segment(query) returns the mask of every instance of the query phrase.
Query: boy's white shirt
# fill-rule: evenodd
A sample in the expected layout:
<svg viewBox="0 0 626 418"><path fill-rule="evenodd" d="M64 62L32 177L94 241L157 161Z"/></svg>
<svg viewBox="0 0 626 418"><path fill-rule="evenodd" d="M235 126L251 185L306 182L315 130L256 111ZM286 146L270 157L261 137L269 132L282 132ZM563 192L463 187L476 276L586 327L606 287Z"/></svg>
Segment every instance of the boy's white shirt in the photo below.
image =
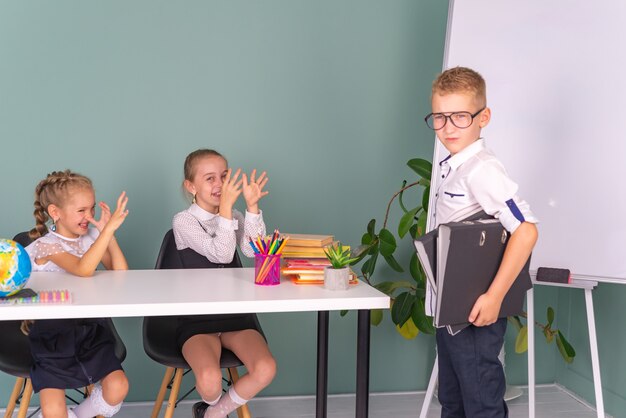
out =
<svg viewBox="0 0 626 418"><path fill-rule="evenodd" d="M517 195L518 186L508 175L503 165L491 151L486 148L484 139L480 138L455 155L447 157L439 163L439 170L437 174L440 181L436 191L434 211L431 207L431 225L436 229L439 224L462 220L482 210L498 219L509 232L513 233L522 222L538 223L537 219L531 211L529 205ZM435 301L433 290L427 282L425 306L427 316L433 316Z"/></svg>

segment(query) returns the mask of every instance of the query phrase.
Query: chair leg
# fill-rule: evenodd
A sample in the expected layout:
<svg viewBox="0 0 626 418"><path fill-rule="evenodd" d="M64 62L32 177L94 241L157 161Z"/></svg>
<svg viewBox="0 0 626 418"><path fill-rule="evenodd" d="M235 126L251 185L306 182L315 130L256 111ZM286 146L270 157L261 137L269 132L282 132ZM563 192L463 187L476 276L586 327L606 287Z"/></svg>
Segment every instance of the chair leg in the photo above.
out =
<svg viewBox="0 0 626 418"><path fill-rule="evenodd" d="M31 397L33 392L31 380L26 378L26 383L22 397L21 402L20 409L19 409L17 418L26 418Z"/></svg>
<svg viewBox="0 0 626 418"><path fill-rule="evenodd" d="M13 390L9 399L9 402L7 406L4 418L11 418L21 391L26 379L19 376L16 380Z"/></svg>
<svg viewBox="0 0 626 418"><path fill-rule="evenodd" d="M237 414L238 418L251 418L251 415L247 404L243 405L237 409ZM236 367L231 367L233 368L228 368L228 371L232 381L233 386L239 379L239 375Z"/></svg>
<svg viewBox="0 0 626 418"><path fill-rule="evenodd" d="M184 370L181 368L176 368L174 376L174 381L173 381L167 408L165 414L164 418L172 418L174 414L174 410L176 406L177 399L179 392L182 380Z"/></svg>
<svg viewBox="0 0 626 418"><path fill-rule="evenodd" d="M175 370L175 368L171 367L167 367L165 373L162 383L160 388L152 411L151 418L157 418L159 414L164 400L168 385L171 380Z"/></svg>

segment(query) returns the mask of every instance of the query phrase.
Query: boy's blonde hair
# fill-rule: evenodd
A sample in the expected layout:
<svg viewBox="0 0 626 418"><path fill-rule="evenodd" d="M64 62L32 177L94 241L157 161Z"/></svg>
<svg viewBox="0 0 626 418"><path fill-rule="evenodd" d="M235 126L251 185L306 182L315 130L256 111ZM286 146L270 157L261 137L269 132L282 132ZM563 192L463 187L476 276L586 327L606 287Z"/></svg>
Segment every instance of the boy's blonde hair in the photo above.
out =
<svg viewBox="0 0 626 418"><path fill-rule="evenodd" d="M434 81L432 85L432 97L436 94L443 95L457 93L473 94L475 100L479 107L486 107L486 83L482 76L477 72L469 68L456 66L441 73Z"/></svg>

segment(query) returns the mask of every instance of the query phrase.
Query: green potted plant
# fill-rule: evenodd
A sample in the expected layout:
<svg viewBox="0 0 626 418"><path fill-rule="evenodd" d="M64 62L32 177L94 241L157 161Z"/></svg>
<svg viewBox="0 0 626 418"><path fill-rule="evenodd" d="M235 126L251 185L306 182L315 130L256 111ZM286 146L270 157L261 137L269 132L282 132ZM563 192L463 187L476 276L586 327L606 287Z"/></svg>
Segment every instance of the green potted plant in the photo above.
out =
<svg viewBox="0 0 626 418"><path fill-rule="evenodd" d="M409 183L406 179L402 183L400 189L394 193L388 203L382 228L377 231L375 218L370 220L362 237L361 244L352 255L357 258L356 264L364 260L359 278L390 296L392 301L391 318L398 332L407 339L415 338L419 332L433 335L435 331L431 318L425 314L425 294L426 282L425 275L414 250L407 269L400 264L394 256L399 241L406 237L414 239L426 232L432 163L419 157L407 161L407 166L412 169L417 176L416 181ZM508 318L517 331L515 350L519 354L527 351L527 336L529 328L536 326L542 331L548 344L554 341L559 352L567 363L572 363L576 355L575 350L561 331L553 327L555 313L552 307L547 308L547 323L543 324L537 321L533 324L524 323L526 313ZM377 262L382 257L391 269L404 275L400 280L375 282L373 278ZM394 232L389 221L392 205L396 198L403 213ZM405 205L405 192L413 188L423 188L421 197L411 197L409 206ZM371 314L371 325L379 325L383 318L383 310L374 310ZM348 311L341 311L344 316Z"/></svg>
<svg viewBox="0 0 626 418"><path fill-rule="evenodd" d="M333 245L325 247L324 251L328 260L332 264L324 269L324 288L331 290L348 290L350 272L349 265L357 260L357 258L350 258L350 247L345 247L339 242Z"/></svg>

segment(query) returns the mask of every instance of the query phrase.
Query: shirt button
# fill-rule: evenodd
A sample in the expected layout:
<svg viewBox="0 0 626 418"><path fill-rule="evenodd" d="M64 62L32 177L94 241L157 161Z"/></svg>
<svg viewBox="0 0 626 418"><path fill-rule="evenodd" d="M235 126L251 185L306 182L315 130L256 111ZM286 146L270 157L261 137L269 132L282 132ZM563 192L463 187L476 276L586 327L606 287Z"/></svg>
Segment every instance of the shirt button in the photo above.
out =
<svg viewBox="0 0 626 418"><path fill-rule="evenodd" d="M440 176L443 178L445 178L445 175Z"/></svg>

